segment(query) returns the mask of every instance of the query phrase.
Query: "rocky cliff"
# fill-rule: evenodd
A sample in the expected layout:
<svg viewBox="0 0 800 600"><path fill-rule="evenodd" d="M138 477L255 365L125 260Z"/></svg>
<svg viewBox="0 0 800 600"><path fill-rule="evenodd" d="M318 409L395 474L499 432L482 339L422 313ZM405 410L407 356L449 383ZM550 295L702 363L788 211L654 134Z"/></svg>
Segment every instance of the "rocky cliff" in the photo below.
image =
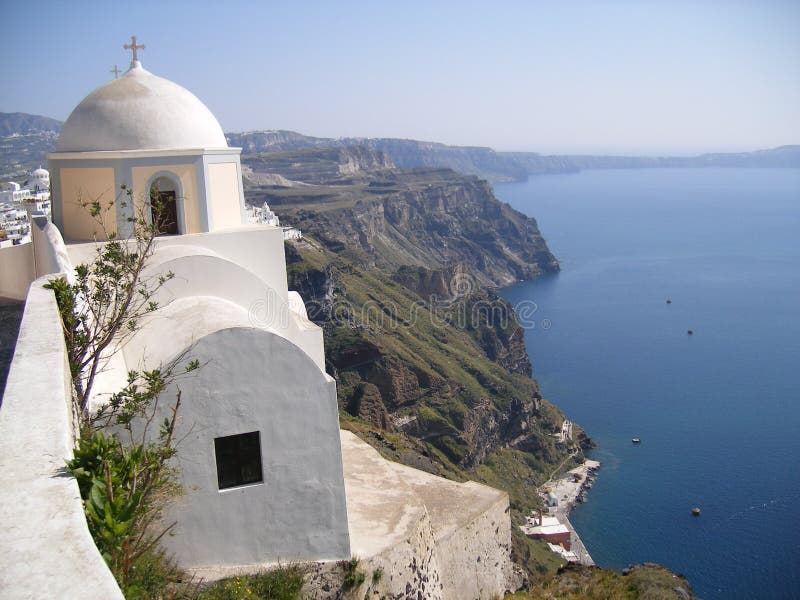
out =
<svg viewBox="0 0 800 600"><path fill-rule="evenodd" d="M388 138L317 138L290 131L279 130L227 134L230 145L242 147L245 153L268 152L351 146L361 146L385 153L391 158L396 166L406 169L424 167L449 168L461 173L475 175L493 182L524 181L530 175L573 172L588 169L646 168L760 167L800 167L800 146L796 145L739 153L715 153L684 157L656 156L551 155L532 152L499 152L487 147L457 146L415 140Z"/></svg>
<svg viewBox="0 0 800 600"><path fill-rule="evenodd" d="M475 177L460 175L450 170L432 169L416 169L409 171L383 171L357 181L348 179L344 184L291 189L265 186L248 188L248 200L256 204L266 201L288 222L314 234L321 243L334 252L345 251L354 263L364 267L394 271L405 266L418 266L433 271L458 263L465 267L456 284L473 289L486 285L504 285L559 270L558 262L548 249L535 220L520 213L495 198L488 183Z"/></svg>
<svg viewBox="0 0 800 600"><path fill-rule="evenodd" d="M284 130L270 130L226 134L229 145L242 147L245 154L302 150L308 149L359 146L387 154L398 168L434 167L441 168L449 168L461 173L476 175L496 182L507 181L521 181L527 179L527 173L522 166L487 147L455 146L432 142L405 139L385 138L318 138Z"/></svg>
<svg viewBox="0 0 800 600"><path fill-rule="evenodd" d="M489 455L502 448L535 455L542 465L554 464L565 457L566 448L559 448L552 434L560 427L561 418L557 410L543 400L534 381L530 378L531 368L524 344L523 333L510 305L487 289L460 286L466 268L460 265L434 272L418 266L402 269L393 274L379 268L366 269L353 264L342 251L336 254L310 237L305 241L286 247L290 286L304 297L310 317L325 327L327 368L337 380L341 409L384 434L401 433L412 440L411 447L401 443L400 459L439 474L464 473L484 463Z"/></svg>
<svg viewBox="0 0 800 600"><path fill-rule="evenodd" d="M557 576L534 586L526 592L515 594L513 600L572 600L588 598L596 599L631 600L651 599L656 600L698 600L690 584L683 576L677 575L657 564L645 563L624 569L621 574L607 569L570 564L560 569Z"/></svg>
<svg viewBox="0 0 800 600"><path fill-rule="evenodd" d="M800 145L788 145L770 149L737 153L712 153L686 157L650 156L544 155L526 152L498 152L499 157L512 161L524 168L527 173L532 175L578 171L592 169L670 168L704 168L708 167L723 168L800 168Z"/></svg>
<svg viewBox="0 0 800 600"><path fill-rule="evenodd" d="M50 118L24 113L0 113L0 180L12 180L23 183L30 171L40 166L46 166L46 153L53 150L62 122Z"/></svg>
<svg viewBox="0 0 800 600"><path fill-rule="evenodd" d="M351 176L364 172L391 169L395 166L389 156L384 153L361 146L346 146L345 147L287 151L244 155L241 160L243 166L251 169L253 173L278 175L289 181L320 184L338 180L343 176Z"/></svg>
<svg viewBox="0 0 800 600"><path fill-rule="evenodd" d="M310 318L325 328L327 370L336 378L342 427L354 431L387 457L430 472L460 480L473 478L510 492L514 524L540 502L535 490L563 460L570 465L581 456L579 440L563 443L556 436L564 417L539 394L524 343L524 332L510 306L492 290L495 286L559 269L534 221L496 200L487 182L441 169L393 170L356 172L318 185L248 185L246 196L254 205L267 200L283 221L302 228L305 239L286 245L289 285L303 295ZM514 527L515 556L532 571L554 564L544 544L526 538Z"/></svg>

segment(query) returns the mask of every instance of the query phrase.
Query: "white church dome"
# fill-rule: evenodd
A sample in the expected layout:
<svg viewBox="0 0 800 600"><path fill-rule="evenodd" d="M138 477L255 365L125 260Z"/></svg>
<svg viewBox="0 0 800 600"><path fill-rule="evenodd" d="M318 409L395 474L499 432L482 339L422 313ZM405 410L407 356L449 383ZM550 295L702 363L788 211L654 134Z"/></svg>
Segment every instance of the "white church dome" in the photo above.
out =
<svg viewBox="0 0 800 600"><path fill-rule="evenodd" d="M64 124L56 146L56 152L113 151L157 149L224 148L227 144L222 128L208 108L194 95L184 88L166 79L151 74L136 61L124 75L99 87L82 100L72 112Z"/></svg>
<svg viewBox="0 0 800 600"><path fill-rule="evenodd" d="M50 186L50 182L49 171L40 167L31 172L31 176L26 183L26 189L31 189L39 191L47 190Z"/></svg>

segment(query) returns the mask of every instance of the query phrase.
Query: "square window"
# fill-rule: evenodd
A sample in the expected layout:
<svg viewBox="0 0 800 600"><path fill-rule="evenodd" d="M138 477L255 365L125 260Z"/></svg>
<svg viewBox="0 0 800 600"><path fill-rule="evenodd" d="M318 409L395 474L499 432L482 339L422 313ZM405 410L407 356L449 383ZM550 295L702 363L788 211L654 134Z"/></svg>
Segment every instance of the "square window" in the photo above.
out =
<svg viewBox="0 0 800 600"><path fill-rule="evenodd" d="M263 481L262 467L260 447L260 436L259 431L217 438L214 439L218 481L219 490Z"/></svg>

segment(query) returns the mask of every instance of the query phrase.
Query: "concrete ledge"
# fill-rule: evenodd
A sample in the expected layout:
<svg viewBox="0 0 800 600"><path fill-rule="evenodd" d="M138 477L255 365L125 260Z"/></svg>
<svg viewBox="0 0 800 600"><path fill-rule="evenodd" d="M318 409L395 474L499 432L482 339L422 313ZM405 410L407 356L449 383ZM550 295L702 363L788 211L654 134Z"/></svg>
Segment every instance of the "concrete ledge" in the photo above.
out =
<svg viewBox="0 0 800 600"><path fill-rule="evenodd" d="M0 296L16 300L24 300L28 288L34 277L35 265L34 260L33 247L32 243L28 243L0 249Z"/></svg>
<svg viewBox="0 0 800 600"><path fill-rule="evenodd" d="M509 503L507 493L473 482L457 483L382 458L376 450L349 431L340 431L352 552L365 562L362 568L369 572L381 568L385 575L379 584L365 583L353 597L362 597L365 593L406 598L417 597L434 600L488 599L500 596L510 587L512 575Z"/></svg>
<svg viewBox="0 0 800 600"><path fill-rule="evenodd" d="M0 523L0 596L4 599L73 598L105 600L122 600L123 596L89 534L76 480L65 472L65 461L72 456L73 436L71 400L71 382L59 316L53 293L43 288L46 278L42 278L31 284L0 411Z"/></svg>

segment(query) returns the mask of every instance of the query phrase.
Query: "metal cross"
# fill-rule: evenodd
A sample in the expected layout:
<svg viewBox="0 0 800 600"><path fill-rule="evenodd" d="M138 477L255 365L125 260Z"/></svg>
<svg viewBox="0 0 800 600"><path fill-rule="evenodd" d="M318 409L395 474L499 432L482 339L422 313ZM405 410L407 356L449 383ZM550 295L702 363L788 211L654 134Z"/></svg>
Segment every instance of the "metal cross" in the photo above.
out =
<svg viewBox="0 0 800 600"><path fill-rule="evenodd" d="M132 50L132 64L138 60L137 49L145 49L145 44L137 44L137 40L135 35L131 37L131 44L126 44L122 47L127 50Z"/></svg>
<svg viewBox="0 0 800 600"><path fill-rule="evenodd" d="M109 71L115 75L115 79L118 78L119 73L121 72L118 68L116 64L115 64L113 69Z"/></svg>

